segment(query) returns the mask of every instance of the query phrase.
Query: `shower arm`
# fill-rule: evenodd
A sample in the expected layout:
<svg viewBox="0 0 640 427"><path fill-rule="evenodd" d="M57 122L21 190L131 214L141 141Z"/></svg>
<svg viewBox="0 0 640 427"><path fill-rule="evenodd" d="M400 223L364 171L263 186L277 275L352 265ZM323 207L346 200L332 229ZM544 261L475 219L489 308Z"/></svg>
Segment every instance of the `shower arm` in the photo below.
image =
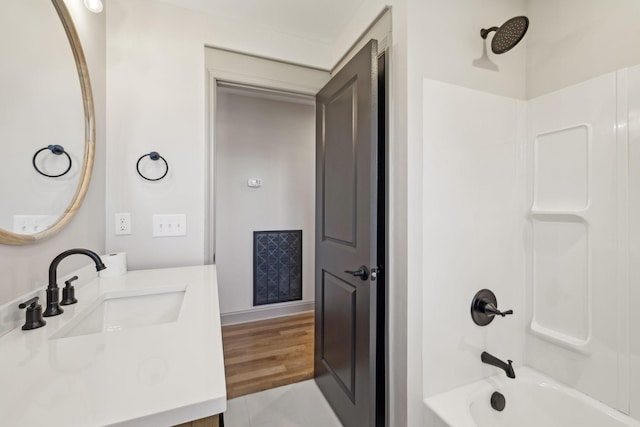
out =
<svg viewBox="0 0 640 427"><path fill-rule="evenodd" d="M493 31L496 31L500 28L495 26L488 29L481 29L480 34L483 40L487 38L489 33Z"/></svg>

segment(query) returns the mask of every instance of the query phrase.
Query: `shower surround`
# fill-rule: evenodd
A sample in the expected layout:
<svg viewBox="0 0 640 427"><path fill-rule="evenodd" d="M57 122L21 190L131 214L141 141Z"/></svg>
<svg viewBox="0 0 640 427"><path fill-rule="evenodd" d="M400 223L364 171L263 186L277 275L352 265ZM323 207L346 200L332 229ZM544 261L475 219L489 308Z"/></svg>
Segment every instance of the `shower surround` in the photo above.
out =
<svg viewBox="0 0 640 427"><path fill-rule="evenodd" d="M514 359L515 372L526 365L619 411L640 420L640 365L638 361L638 320L630 301L638 301L638 260L640 204L640 124L640 66L619 70L527 100L518 100L428 79L423 81L424 165L424 208L425 321L423 329L423 396L428 398L499 373L497 369L481 363L480 354L485 350L504 360ZM496 320L484 328L474 325L468 312L472 296L481 288L489 288L496 294L501 310L514 309L515 315ZM427 318L438 318L437 327L428 323Z"/></svg>
<svg viewBox="0 0 640 427"><path fill-rule="evenodd" d="M513 359L517 379L524 366L529 367L640 421L640 310L635 309L640 303L640 52L638 48L640 9L636 0L535 0L513 1L491 0L479 4L463 0L445 4L427 0L418 11L423 26L420 65L423 86L421 122L422 128L422 256L421 387L424 400L496 375L507 380L502 371L482 363L479 356L484 350L503 360ZM485 42L477 35L481 29L519 15L527 16L531 24L523 40L505 55L486 54L497 70L477 65ZM475 326L468 311L474 294L485 287L495 292L501 310L514 309L514 315L496 319L486 327Z"/></svg>

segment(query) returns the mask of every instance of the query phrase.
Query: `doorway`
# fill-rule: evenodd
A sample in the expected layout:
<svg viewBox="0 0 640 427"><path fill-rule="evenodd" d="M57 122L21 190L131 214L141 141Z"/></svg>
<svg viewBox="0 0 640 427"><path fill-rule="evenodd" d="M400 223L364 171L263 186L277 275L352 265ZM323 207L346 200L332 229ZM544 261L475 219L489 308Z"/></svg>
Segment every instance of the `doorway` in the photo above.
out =
<svg viewBox="0 0 640 427"><path fill-rule="evenodd" d="M218 268L222 324L226 325L261 320L313 310L314 208L315 94L329 78L330 72L207 47L205 54L209 85L208 98L209 111L208 200L207 262L216 264ZM266 271L267 286L254 280L256 251L255 232L271 233L289 231L299 235L301 265L289 268L285 273Z"/></svg>
<svg viewBox="0 0 640 427"><path fill-rule="evenodd" d="M386 305L386 289L383 264L386 251L386 178L385 173L386 151L386 94L385 75L383 71L379 80L375 77L376 90L380 90L381 103L372 111L380 127L376 126L375 133L380 133L381 138L377 139L371 149L376 155L372 170L376 170L373 184L372 204L368 205L381 220L371 231L380 245L374 244L372 253L376 260L369 263L379 278L377 287L373 286L371 290L373 314L369 325L371 334L378 339L369 341L373 344L367 349L378 356L372 359L365 375L370 375L370 385L375 392L369 395L371 400L367 405L368 414L366 425L380 426L385 424L385 364L385 350L386 327L385 319ZM219 168L233 172L237 172L247 165L234 166L232 162L248 155L241 145L229 144L220 151L219 142L225 133L219 131L225 126L215 120L210 131L213 142L215 136L216 144L211 147L212 170L211 187L212 202L210 217L213 218L211 225L210 259L215 261L221 268L225 261L224 246L219 242L231 240L226 233L231 230L221 223L237 223L243 221L243 216L256 216L259 209L243 207L234 209L230 203L221 208L222 202L228 200L229 189L235 186L236 197L243 198L243 192L250 198L256 195L256 189L267 182L259 176L249 176L246 170L227 181L218 177ZM212 113L210 117L223 117L233 122L233 133L250 132L248 138L254 143L261 138L261 133L251 128L256 120L241 118L239 114L228 114L220 111L231 97L232 103L241 104L237 97L252 98L257 96L261 103L279 98L278 102L289 96L301 97L310 94L292 90L273 89L268 79L248 79L244 76L226 74L218 69L212 72L216 74L211 79L210 106ZM223 298L221 296L221 311L223 315L223 324L225 319L244 321L252 320L265 314L265 310L259 307L225 313ZM237 271L250 269L245 260L229 270L231 278ZM275 151L267 150L255 158L267 163ZM377 67L384 71L385 55L376 56L374 60ZM230 290L229 301L241 294L236 286L232 286ZM277 203L269 204L268 198L261 204L269 209L278 209ZM230 161L224 161L224 167L216 165L228 154ZM245 231L244 256L247 256L247 229ZM315 82L323 80L322 85L328 81L328 72ZM223 286L224 275L219 274L219 284ZM302 195L303 199L308 195L315 197L316 191ZM241 299L246 303L251 299L245 294ZM316 265L306 269L313 275ZM313 174L315 167L311 166L306 170ZM345 426L357 425L347 420ZM290 308L289 302L279 308ZM317 279L310 282L316 287ZM313 93L317 93L321 87L317 87ZM258 145L258 151L265 148ZM241 150L232 154L233 150ZM313 210L316 206L312 201ZM235 260L234 256L227 259ZM251 184L259 185L254 188ZM316 156L312 158L315 163ZM310 296L314 298L313 291ZM273 119L266 122L272 123ZM255 82L260 81L262 85Z"/></svg>
<svg viewBox="0 0 640 427"><path fill-rule="evenodd" d="M217 92L215 181L216 191L215 245L220 307L227 324L232 323L244 313L246 320L275 317L287 309L289 314L313 309L314 227L315 106L313 97L218 81Z"/></svg>
<svg viewBox="0 0 640 427"><path fill-rule="evenodd" d="M377 40L371 40L337 73L317 95L316 164L316 267L315 381L345 426L383 426L385 422L385 330L386 284L384 267L386 255L386 106L385 53L379 54Z"/></svg>

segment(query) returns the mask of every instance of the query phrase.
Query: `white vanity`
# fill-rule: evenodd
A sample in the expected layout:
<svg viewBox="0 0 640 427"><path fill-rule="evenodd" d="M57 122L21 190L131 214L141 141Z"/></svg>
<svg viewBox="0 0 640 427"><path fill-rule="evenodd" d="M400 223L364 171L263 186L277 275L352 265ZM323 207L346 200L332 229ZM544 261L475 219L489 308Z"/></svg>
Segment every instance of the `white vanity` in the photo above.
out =
<svg viewBox="0 0 640 427"><path fill-rule="evenodd" d="M46 326L25 332L18 327L0 338L0 412L2 425L15 427L40 425L72 427L109 426L171 426L221 413L226 410L226 392L216 272L215 265L128 272L117 278L96 278L76 290L78 303L64 307L64 314L46 318Z"/></svg>

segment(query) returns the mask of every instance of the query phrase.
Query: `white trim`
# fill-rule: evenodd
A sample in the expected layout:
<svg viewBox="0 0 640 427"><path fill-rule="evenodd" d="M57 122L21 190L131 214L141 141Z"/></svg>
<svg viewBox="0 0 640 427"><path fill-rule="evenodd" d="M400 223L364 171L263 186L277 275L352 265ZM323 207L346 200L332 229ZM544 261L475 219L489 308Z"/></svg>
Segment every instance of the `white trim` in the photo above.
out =
<svg viewBox="0 0 640 427"><path fill-rule="evenodd" d="M391 6L385 6L376 17L349 48L334 65L329 72L334 76L342 68L372 39L376 39L378 43L378 53L386 52L389 47L392 29L392 25Z"/></svg>
<svg viewBox="0 0 640 427"><path fill-rule="evenodd" d="M309 301L305 302L300 302L279 304L271 306L255 307L251 309L221 314L221 322L222 326L244 323L275 318L314 311L315 305L315 301Z"/></svg>
<svg viewBox="0 0 640 427"><path fill-rule="evenodd" d="M211 70L207 70L207 115L206 132L207 144L205 144L205 157L206 161L205 168L206 175L204 201L205 199L205 234L204 238L205 242L205 264L215 264L215 234L216 230L215 225L215 121L217 92L216 80Z"/></svg>
<svg viewBox="0 0 640 427"><path fill-rule="evenodd" d="M224 47L211 44L206 44L205 47L208 48L231 53L264 60L276 62L284 64L289 65L305 68L312 70L330 73L330 70L325 68L313 66L301 63L288 61L269 56L254 54Z"/></svg>
<svg viewBox="0 0 640 427"><path fill-rule="evenodd" d="M293 95L306 97L315 95L330 79L330 74L325 71L222 49L210 47L205 47L205 64L207 72L207 143L205 148L206 170L207 175L205 187L205 264L215 264L215 191L215 127L217 90L220 82L227 86L234 85L262 88L272 91L287 93Z"/></svg>

